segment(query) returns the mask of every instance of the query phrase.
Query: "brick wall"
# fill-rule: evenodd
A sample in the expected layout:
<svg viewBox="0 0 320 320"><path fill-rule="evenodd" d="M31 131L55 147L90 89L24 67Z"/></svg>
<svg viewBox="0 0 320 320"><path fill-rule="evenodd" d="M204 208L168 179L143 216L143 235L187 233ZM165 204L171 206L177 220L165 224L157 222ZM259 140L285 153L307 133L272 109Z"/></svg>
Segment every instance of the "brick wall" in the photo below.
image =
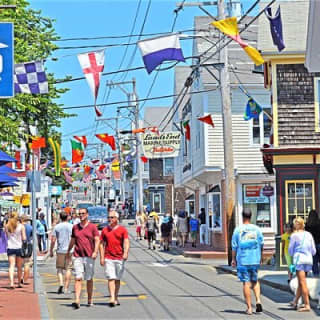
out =
<svg viewBox="0 0 320 320"><path fill-rule="evenodd" d="M304 66L303 64L277 64L277 84L278 106L278 122L279 146L315 145L320 143L320 134L315 132L315 120L314 97L314 77L320 75L320 74L310 74Z"/></svg>
<svg viewBox="0 0 320 320"><path fill-rule="evenodd" d="M172 209L172 191L173 185L171 184L166 184L165 187L165 203L166 213L168 213L173 214Z"/></svg>

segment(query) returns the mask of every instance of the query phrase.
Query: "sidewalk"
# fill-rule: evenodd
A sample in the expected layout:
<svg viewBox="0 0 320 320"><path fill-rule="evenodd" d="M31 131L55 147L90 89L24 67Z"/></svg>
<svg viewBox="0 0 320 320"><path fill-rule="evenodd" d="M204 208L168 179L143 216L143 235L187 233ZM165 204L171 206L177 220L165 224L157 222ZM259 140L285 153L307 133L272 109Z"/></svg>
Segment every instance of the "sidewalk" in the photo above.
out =
<svg viewBox="0 0 320 320"><path fill-rule="evenodd" d="M0 254L0 317L7 320L14 320L27 319L38 320L42 319L41 314L42 316L43 310L41 309L41 305L43 309L43 304L41 301L41 294L37 294L33 293L33 284L32 267L30 271L29 285L23 285L23 288L9 289L8 268L8 260L6 254ZM49 254L38 254L37 259L38 263L45 261ZM19 284L15 283L16 287ZM16 274L15 275L15 279L17 279Z"/></svg>

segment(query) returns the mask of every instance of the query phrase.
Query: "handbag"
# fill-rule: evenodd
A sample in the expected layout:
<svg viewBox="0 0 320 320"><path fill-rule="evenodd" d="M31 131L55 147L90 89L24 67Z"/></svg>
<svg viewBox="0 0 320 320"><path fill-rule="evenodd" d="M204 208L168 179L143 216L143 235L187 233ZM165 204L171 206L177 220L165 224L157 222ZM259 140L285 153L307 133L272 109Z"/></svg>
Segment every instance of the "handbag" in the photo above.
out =
<svg viewBox="0 0 320 320"><path fill-rule="evenodd" d="M27 243L26 241L24 242L23 242L21 250L21 257L24 258L30 258L32 255L33 248L32 243Z"/></svg>

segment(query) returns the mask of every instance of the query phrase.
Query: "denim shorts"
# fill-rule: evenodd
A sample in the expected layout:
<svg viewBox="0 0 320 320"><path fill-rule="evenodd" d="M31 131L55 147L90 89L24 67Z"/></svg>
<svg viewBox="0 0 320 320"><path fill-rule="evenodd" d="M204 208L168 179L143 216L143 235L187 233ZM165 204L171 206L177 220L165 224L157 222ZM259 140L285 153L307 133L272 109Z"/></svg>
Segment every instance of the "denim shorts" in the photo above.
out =
<svg viewBox="0 0 320 320"><path fill-rule="evenodd" d="M12 255L19 257L21 257L21 249L9 249L8 247L7 251L7 255L10 256L14 256Z"/></svg>
<svg viewBox="0 0 320 320"><path fill-rule="evenodd" d="M237 274L240 281L243 282L257 282L258 278L258 266L254 266L238 266L237 270Z"/></svg>

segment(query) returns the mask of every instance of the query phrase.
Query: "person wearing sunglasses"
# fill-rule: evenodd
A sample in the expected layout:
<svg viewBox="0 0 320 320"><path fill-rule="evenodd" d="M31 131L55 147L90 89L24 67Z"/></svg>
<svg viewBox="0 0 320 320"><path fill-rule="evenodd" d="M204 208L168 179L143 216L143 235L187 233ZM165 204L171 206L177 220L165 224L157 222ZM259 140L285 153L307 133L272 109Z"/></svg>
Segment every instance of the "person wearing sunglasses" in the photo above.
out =
<svg viewBox="0 0 320 320"><path fill-rule="evenodd" d="M95 224L89 222L88 217L88 210L85 208L81 208L79 212L80 218L80 223L73 225L72 234L67 253L69 259L71 250L75 246L73 254L73 262L75 273L75 302L71 303L74 309L80 309L80 298L82 285L82 281L86 279L87 283L88 307L93 306L92 296L93 292L93 281L95 260L98 254L99 248L99 233Z"/></svg>
<svg viewBox="0 0 320 320"><path fill-rule="evenodd" d="M128 258L129 248L130 246L127 229L123 226L118 224L119 214L115 211L109 211L108 222L108 226L102 230L100 238L100 262L101 266L105 266L105 275L108 281L108 286L110 297L109 306L114 307L120 305L118 297L120 286L120 281L124 272L124 263Z"/></svg>

